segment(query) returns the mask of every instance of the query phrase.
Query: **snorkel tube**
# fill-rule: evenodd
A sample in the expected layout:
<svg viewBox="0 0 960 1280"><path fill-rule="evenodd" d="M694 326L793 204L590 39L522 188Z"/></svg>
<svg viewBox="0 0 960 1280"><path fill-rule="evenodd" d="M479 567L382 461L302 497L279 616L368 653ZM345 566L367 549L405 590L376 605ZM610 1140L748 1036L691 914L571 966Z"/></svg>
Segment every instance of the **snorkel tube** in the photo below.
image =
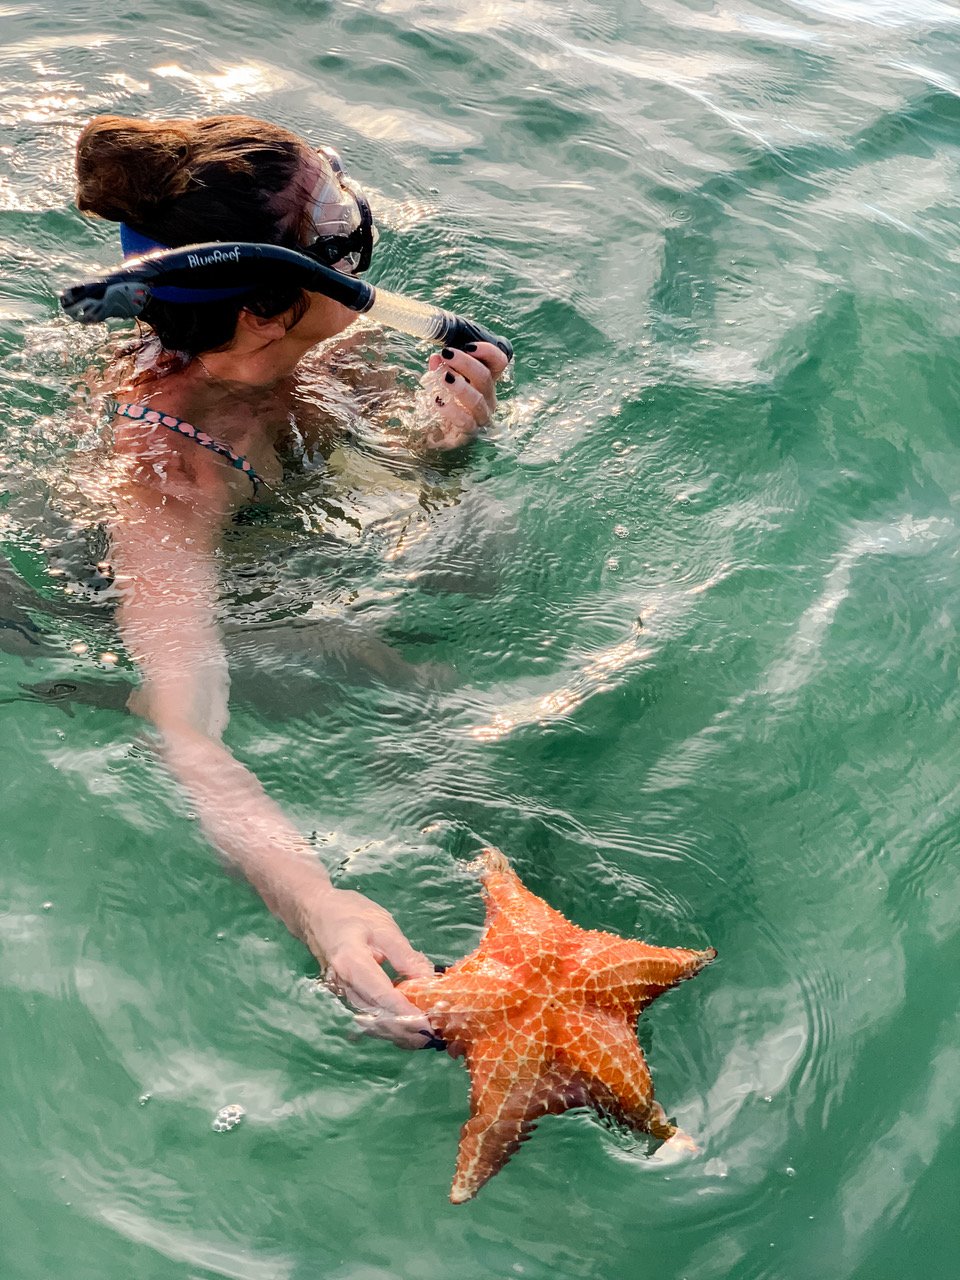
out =
<svg viewBox="0 0 960 1280"><path fill-rule="evenodd" d="M460 350L468 343L482 341L494 343L510 360L514 351L508 340L468 319L432 305L405 298L321 264L305 254L279 246L247 242L210 242L148 253L126 261L123 267L103 278L69 287L60 296L60 304L67 316L83 324L101 323L111 318L133 318L139 315L152 297L152 287L211 285L215 287L243 284L255 288L259 281L275 284L281 279L325 296L385 326Z"/></svg>

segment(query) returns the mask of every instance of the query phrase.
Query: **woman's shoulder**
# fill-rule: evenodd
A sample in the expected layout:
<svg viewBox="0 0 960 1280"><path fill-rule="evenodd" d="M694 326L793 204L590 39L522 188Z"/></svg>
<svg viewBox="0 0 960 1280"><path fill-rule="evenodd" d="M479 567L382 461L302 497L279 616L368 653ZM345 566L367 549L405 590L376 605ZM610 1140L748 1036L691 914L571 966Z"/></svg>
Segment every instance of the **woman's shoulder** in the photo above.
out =
<svg viewBox="0 0 960 1280"><path fill-rule="evenodd" d="M127 469L135 468L139 483L146 483L170 496L225 514L255 497L263 500L262 486L272 487L280 478L280 466L276 454L244 404L211 404L198 395L195 379L174 374L160 380L138 381L135 386L119 388L112 400L114 450L118 457L126 460Z"/></svg>
<svg viewBox="0 0 960 1280"><path fill-rule="evenodd" d="M224 474L222 461L197 445L205 436L184 415L189 405L174 385L164 385L163 394L144 398L149 388L126 386L117 389L106 404L111 418L111 438L114 457L123 480L162 498L176 500L193 509L224 514L237 503L230 477Z"/></svg>

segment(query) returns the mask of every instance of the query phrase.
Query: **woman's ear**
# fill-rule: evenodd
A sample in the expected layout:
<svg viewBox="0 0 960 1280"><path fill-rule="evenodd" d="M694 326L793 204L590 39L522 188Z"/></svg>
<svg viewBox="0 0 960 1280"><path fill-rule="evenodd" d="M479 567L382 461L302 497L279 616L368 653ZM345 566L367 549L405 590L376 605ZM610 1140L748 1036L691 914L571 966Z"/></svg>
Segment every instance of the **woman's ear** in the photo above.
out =
<svg viewBox="0 0 960 1280"><path fill-rule="evenodd" d="M289 328L287 321L289 313L285 312L271 317L261 317L246 309L242 309L239 314L237 322L237 333L246 335L255 339L265 346L268 342L278 341L284 338Z"/></svg>

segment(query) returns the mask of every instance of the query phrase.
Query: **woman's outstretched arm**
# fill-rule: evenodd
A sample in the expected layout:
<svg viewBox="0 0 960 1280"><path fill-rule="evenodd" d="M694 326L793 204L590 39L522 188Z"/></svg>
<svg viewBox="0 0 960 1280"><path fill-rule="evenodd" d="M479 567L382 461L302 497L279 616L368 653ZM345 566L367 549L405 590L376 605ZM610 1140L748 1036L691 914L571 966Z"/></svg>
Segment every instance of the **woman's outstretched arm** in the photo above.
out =
<svg viewBox="0 0 960 1280"><path fill-rule="evenodd" d="M320 961L332 986L360 1010L381 1015L370 1020L372 1029L408 1047L422 1047L430 1030L422 1014L396 991L380 965L385 960L401 975L432 974L432 964L409 944L388 912L359 893L335 888L309 845L248 769L219 740L227 721L227 664L214 617L218 585L214 557L221 522L207 503L203 510L139 484L127 490L112 537L114 567L122 597L119 620L125 646L137 662L143 682L134 707L158 728L164 761L191 800L207 838L243 873L271 909Z"/></svg>

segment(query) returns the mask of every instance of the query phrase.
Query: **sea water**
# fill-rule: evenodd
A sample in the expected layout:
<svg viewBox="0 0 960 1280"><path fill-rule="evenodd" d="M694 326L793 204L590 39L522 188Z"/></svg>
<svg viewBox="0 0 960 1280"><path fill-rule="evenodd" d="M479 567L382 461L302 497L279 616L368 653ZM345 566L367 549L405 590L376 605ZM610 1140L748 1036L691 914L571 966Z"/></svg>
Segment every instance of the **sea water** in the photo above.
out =
<svg viewBox="0 0 960 1280"><path fill-rule="evenodd" d="M7 3L0 12L1 465L0 733L0 1272L5 1280L492 1280L726 1280L917 1280L956 1274L958 1251L958 682L960 439L960 8L946 0L585 0L174 1ZM383 231L371 279L492 323L517 345L495 427L468 455L419 469L390 453L313 372L304 393L335 420L329 448L294 462L279 506L245 513L224 538L220 610L235 683L228 743L310 838L336 879L387 904L414 943L445 963L473 948L483 918L478 886L463 867L485 842L504 848L531 888L584 927L719 951L718 963L650 1008L639 1027L660 1100L702 1152L672 1166L583 1111L550 1119L469 1206L446 1202L469 1085L461 1063L355 1036L349 1013L316 983L316 965L243 883L225 874L125 703L135 675L115 627L102 524L86 505L75 454L96 457L85 371L102 363L108 337L58 316L56 291L118 260L115 230L72 209L72 146L85 120L106 111L137 115L260 114L337 147L371 193ZM411 389L427 353L410 339L369 333L375 357Z"/></svg>

